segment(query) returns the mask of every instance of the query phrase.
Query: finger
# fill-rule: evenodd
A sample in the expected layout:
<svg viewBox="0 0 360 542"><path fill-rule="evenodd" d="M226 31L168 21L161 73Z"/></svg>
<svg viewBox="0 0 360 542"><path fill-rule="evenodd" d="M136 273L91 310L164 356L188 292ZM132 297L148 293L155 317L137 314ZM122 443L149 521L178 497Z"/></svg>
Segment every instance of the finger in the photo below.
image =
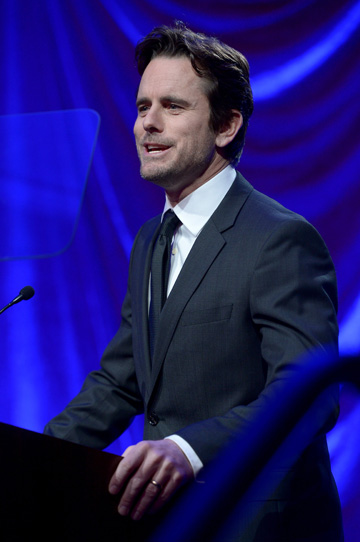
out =
<svg viewBox="0 0 360 542"><path fill-rule="evenodd" d="M132 519L137 520L141 519L144 515L153 505L161 494L163 490L163 485L158 482L154 479L147 483L140 497L132 509L131 514ZM155 476L158 478L158 475Z"/></svg>
<svg viewBox="0 0 360 542"><path fill-rule="evenodd" d="M153 475L158 469L158 467L161 462L161 455L153 452L151 443L145 441L139 443L124 454L124 458L118 468L110 485L111 492L118 492L119 486L124 490L120 500L118 510L121 515L128 515L138 499L142 497L142 494Z"/></svg>
<svg viewBox="0 0 360 542"><path fill-rule="evenodd" d="M118 513L125 516L131 514L138 502L144 498L144 493L148 484L148 480L145 480L141 474L136 473L132 477L128 482L121 497L118 507ZM156 489L153 485L153 495L149 494L148 499L150 500L156 496ZM144 506L146 508L146 498Z"/></svg>
<svg viewBox="0 0 360 542"><path fill-rule="evenodd" d="M176 472L173 476L165 486L163 484L161 492L159 490L157 497L147 509L146 513L152 515L159 511L178 490L183 486L185 482L184 478L179 475Z"/></svg>
<svg viewBox="0 0 360 542"><path fill-rule="evenodd" d="M146 485L142 494L138 500L134 505L131 513L131 517L136 520L139 519L149 512L154 513L162 508L164 505L172 496L185 482L185 480L181 473L172 469L170 470L168 465L165 462L162 466L161 470L155 474L151 480Z"/></svg>
<svg viewBox="0 0 360 542"><path fill-rule="evenodd" d="M118 508L120 515L130 515L135 519L139 519L150 509L160 509L163 505L182 484L193 476L191 467L180 448L171 441L144 441L127 449L122 460L110 483L110 491L115 494L121 487L123 491ZM153 479L161 485L161 492L155 484L149 484Z"/></svg>
<svg viewBox="0 0 360 542"><path fill-rule="evenodd" d="M124 451L123 458L120 462L116 470L110 480L109 485L109 492L112 494L117 494L123 487L129 479L134 472L138 469L142 461L142 457L140 451L134 450L135 446L130 446Z"/></svg>

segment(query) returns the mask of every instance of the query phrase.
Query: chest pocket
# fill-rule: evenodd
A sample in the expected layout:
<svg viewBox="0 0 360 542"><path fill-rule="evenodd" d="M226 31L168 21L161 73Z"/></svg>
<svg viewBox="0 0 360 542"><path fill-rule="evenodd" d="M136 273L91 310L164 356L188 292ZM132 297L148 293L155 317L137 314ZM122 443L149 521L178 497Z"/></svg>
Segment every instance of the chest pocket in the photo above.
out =
<svg viewBox="0 0 360 542"><path fill-rule="evenodd" d="M184 326L196 325L212 323L230 319L233 307L233 304L227 305L192 311L185 311L182 316L181 321L181 325Z"/></svg>

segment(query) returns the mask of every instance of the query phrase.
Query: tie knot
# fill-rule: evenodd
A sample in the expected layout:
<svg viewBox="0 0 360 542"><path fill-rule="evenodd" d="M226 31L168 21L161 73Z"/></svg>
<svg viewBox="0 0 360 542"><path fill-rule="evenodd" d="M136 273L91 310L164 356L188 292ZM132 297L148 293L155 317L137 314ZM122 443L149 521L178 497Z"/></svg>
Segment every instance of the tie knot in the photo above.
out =
<svg viewBox="0 0 360 542"><path fill-rule="evenodd" d="M162 222L159 235L161 236L161 235L165 236L169 239L171 240L173 236L176 229L181 222L174 212L172 210L168 210L165 214Z"/></svg>

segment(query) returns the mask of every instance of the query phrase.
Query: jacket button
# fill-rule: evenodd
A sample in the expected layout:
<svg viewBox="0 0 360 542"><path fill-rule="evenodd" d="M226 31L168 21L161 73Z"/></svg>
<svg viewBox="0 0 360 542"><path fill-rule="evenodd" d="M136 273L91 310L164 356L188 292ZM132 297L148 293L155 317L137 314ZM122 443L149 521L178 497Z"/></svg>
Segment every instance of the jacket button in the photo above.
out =
<svg viewBox="0 0 360 542"><path fill-rule="evenodd" d="M153 412L151 413L150 413L148 417L148 421L151 426L155 426L157 425L159 421L159 417Z"/></svg>

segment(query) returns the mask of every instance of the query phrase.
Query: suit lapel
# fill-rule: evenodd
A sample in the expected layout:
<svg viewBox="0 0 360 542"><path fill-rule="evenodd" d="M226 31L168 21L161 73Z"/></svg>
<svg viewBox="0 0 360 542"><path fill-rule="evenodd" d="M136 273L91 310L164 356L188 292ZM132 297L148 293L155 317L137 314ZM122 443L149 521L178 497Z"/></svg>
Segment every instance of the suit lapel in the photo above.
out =
<svg viewBox="0 0 360 542"><path fill-rule="evenodd" d="M151 375L151 385L147 391L148 399L153 390L179 319L186 305L206 273L226 243L223 233L228 229L232 227L245 201L253 189L251 185L238 173L237 178L216 211L207 223L194 244L189 254L161 313L159 331L154 350L154 357Z"/></svg>
<svg viewBox="0 0 360 542"><path fill-rule="evenodd" d="M139 237L136 253L136 259L132 262L133 276L132 289L133 311L133 328L136 335L133 339L134 343L137 347L138 356L134 357L140 361L137 365L137 370L140 388L143 394L146 393L151 376L151 362L149 345L148 320L148 292L153 245L157 237L160 226L161 214L144 225L143 229Z"/></svg>
<svg viewBox="0 0 360 542"><path fill-rule="evenodd" d="M157 338L155 343L153 361L150 392L155 384L179 319L188 301L196 289L202 278L226 242L213 224L209 225L208 230L204 236L200 234L188 256L161 313Z"/></svg>

